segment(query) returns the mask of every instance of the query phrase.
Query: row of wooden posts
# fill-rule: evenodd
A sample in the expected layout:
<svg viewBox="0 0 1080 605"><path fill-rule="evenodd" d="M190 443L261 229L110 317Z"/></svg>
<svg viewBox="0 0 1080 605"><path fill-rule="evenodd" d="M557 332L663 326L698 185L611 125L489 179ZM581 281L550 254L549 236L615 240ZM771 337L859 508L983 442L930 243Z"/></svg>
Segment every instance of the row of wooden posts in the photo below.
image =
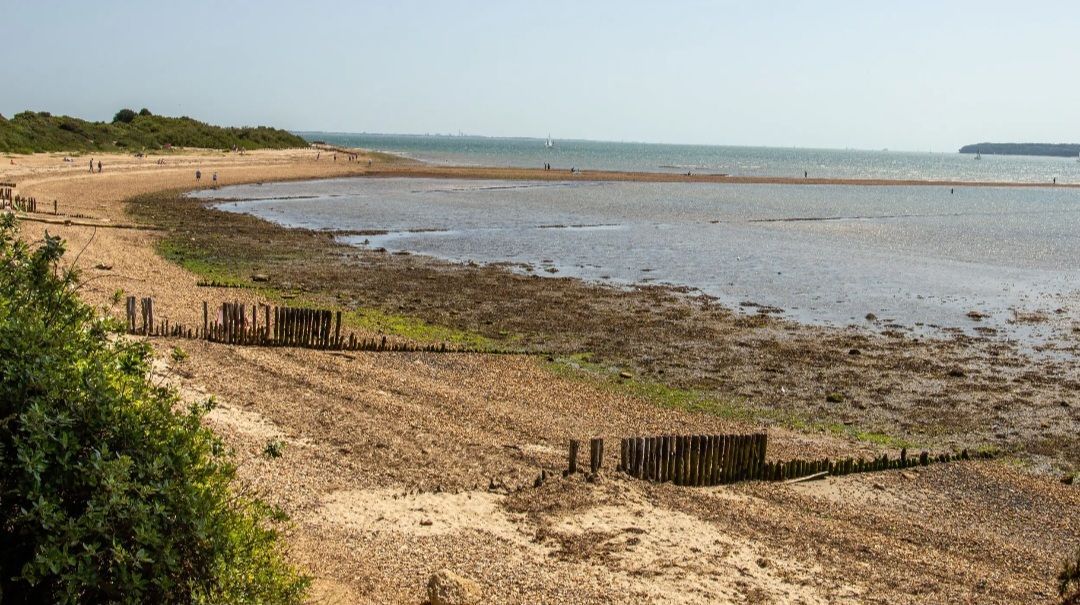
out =
<svg viewBox="0 0 1080 605"><path fill-rule="evenodd" d="M342 312L307 308L281 307L258 304L222 303L212 318L209 303L202 302L202 327L193 327L172 323L167 319L154 321L154 299L129 296L127 300L127 330L129 334L200 339L224 344L258 346L283 346L343 351L406 352L469 352L467 348L451 346L446 343L420 344L390 341L384 336L366 339L357 337L355 333L342 334Z"/></svg>
<svg viewBox="0 0 1080 605"><path fill-rule="evenodd" d="M34 197L25 197L18 195L12 195L11 189L0 188L0 210L10 210L18 212L36 213L39 212L37 199ZM57 201L53 200L52 213L57 215ZM47 210L42 210L42 212L47 212Z"/></svg>
<svg viewBox="0 0 1080 605"><path fill-rule="evenodd" d="M748 480L783 481L816 475L836 475L906 468L980 457L990 457L990 453L971 454L965 449L959 454L946 453L933 455L923 450L918 456L908 457L906 448L901 450L899 457L890 459L887 454L870 460L849 458L840 460L793 460L785 462L768 462L765 457L768 441L767 433L752 434L633 437L620 439L620 461L616 470L635 478L656 482L671 482L676 485L697 486L719 485ZM594 438L589 441L589 473L595 475L603 466L604 439ZM570 440L567 475L578 472L578 456L581 444L580 440Z"/></svg>

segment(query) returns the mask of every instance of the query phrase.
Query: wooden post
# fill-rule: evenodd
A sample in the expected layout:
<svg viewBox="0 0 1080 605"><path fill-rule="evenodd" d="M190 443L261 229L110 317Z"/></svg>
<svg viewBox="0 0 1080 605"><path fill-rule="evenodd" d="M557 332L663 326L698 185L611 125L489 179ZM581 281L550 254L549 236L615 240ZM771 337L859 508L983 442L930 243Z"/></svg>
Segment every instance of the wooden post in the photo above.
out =
<svg viewBox="0 0 1080 605"><path fill-rule="evenodd" d="M637 438L630 437L627 444L628 451L627 473L631 476L637 478Z"/></svg>
<svg viewBox="0 0 1080 605"><path fill-rule="evenodd" d="M338 310L335 315L334 344L335 348L341 348L341 342L340 333L342 312Z"/></svg>
<svg viewBox="0 0 1080 605"><path fill-rule="evenodd" d="M766 458L768 442L768 433L761 433L761 450L759 455L761 463L763 464Z"/></svg>
<svg viewBox="0 0 1080 605"><path fill-rule="evenodd" d="M683 485L684 457L683 437L677 435L672 438L674 442L674 473L671 479L675 485Z"/></svg>
<svg viewBox="0 0 1080 605"><path fill-rule="evenodd" d="M646 480L652 480L650 464L652 453L652 440L648 437L643 437L641 443L642 447L641 460L641 479Z"/></svg>
<svg viewBox="0 0 1080 605"><path fill-rule="evenodd" d="M602 468L603 440L600 438L595 438L590 440L590 473L595 474Z"/></svg>
<svg viewBox="0 0 1080 605"><path fill-rule="evenodd" d="M668 436L664 435L659 437L659 448L658 475L657 479L659 482L663 482L667 481L669 477L668 472L668 465L670 458L669 445L670 447L670 441Z"/></svg>
<svg viewBox="0 0 1080 605"><path fill-rule="evenodd" d="M653 437L653 480L661 483L663 474L662 470L663 468L664 455L662 447L663 447L663 437L658 435Z"/></svg>
<svg viewBox="0 0 1080 605"><path fill-rule="evenodd" d="M579 440L570 440L569 449L569 455L567 475L572 475L577 472L577 457L580 444Z"/></svg>
<svg viewBox="0 0 1080 605"><path fill-rule="evenodd" d="M620 438L620 461L618 466L616 470L619 471L626 472L627 454L627 438Z"/></svg>
<svg viewBox="0 0 1080 605"><path fill-rule="evenodd" d="M710 485L717 485L721 483L722 459L724 439L722 435L714 435L713 469L710 479Z"/></svg>

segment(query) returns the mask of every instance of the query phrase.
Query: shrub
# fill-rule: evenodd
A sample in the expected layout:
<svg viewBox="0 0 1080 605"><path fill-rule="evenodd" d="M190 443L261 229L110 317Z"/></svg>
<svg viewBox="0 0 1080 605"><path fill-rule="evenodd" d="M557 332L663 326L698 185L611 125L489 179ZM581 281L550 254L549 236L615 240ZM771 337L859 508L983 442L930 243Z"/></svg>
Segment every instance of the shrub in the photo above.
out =
<svg viewBox="0 0 1080 605"><path fill-rule="evenodd" d="M153 115L150 110L144 107L140 110L138 115L143 116L151 116Z"/></svg>
<svg viewBox="0 0 1080 605"><path fill-rule="evenodd" d="M264 455L270 458L279 458L284 454L285 444L281 439L269 439L264 448Z"/></svg>
<svg viewBox="0 0 1080 605"><path fill-rule="evenodd" d="M137 115L134 111L130 109L125 108L120 110L115 114L113 119L113 123L117 123L119 122L127 124L131 123Z"/></svg>
<svg viewBox="0 0 1080 605"><path fill-rule="evenodd" d="M145 342L114 338L119 324L99 317L75 295L76 275L56 269L64 248L60 239L46 235L43 244L33 247L17 240L14 217L0 217L0 390L0 581L3 603L300 603L308 582L286 564L273 527L282 517L258 501L229 489L235 470L224 454L224 447L200 421L207 405L180 411L177 395L148 381L150 350Z"/></svg>
<svg viewBox="0 0 1080 605"><path fill-rule="evenodd" d="M1062 599L1062 605L1080 605L1080 547L1078 547L1076 552L1072 559L1067 559L1064 563L1061 571L1058 576L1059 588L1058 586L1059 595Z"/></svg>

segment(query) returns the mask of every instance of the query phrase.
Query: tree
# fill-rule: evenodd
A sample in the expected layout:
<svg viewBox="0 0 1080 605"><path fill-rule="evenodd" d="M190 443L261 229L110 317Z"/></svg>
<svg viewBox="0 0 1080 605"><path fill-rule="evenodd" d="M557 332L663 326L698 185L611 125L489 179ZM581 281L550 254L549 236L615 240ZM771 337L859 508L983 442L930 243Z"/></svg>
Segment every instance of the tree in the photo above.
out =
<svg viewBox="0 0 1080 605"><path fill-rule="evenodd" d="M146 117L148 116L152 116L153 115L150 110L144 107L140 110L138 115Z"/></svg>
<svg viewBox="0 0 1080 605"><path fill-rule="evenodd" d="M131 123L137 115L134 111L130 109L125 108L118 111L115 115L113 119L113 123L119 123L117 122L127 123Z"/></svg>

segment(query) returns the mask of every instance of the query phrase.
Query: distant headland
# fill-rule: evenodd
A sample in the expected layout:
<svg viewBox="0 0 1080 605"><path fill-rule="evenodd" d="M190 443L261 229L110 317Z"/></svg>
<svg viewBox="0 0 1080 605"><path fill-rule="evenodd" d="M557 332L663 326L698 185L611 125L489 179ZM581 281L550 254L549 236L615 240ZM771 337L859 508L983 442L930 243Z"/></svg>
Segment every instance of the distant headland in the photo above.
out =
<svg viewBox="0 0 1080 605"><path fill-rule="evenodd" d="M965 145L959 149L959 153L966 154L987 154L1041 156L1076 157L1080 154L1080 144L1056 144L1034 143L984 143Z"/></svg>

